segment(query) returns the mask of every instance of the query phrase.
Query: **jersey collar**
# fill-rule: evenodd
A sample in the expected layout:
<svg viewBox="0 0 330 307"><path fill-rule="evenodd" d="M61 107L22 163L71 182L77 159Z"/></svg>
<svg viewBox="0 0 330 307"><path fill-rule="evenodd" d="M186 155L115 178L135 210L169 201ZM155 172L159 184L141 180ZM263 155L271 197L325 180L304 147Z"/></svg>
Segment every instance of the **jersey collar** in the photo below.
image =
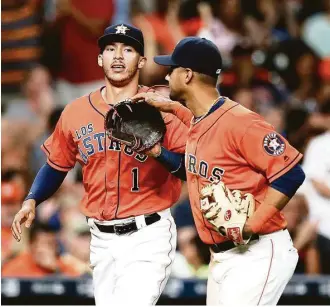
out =
<svg viewBox="0 0 330 307"><path fill-rule="evenodd" d="M194 125L196 124L221 107L224 103L226 99L226 97L221 96L213 105L210 109L206 114L199 117L193 117L191 121L191 124Z"/></svg>
<svg viewBox="0 0 330 307"><path fill-rule="evenodd" d="M93 92L88 95L88 99L91 106L94 110L102 116L105 117L106 113L109 111L109 107L105 101L104 102L103 98L101 94L101 89L102 91L103 87Z"/></svg>

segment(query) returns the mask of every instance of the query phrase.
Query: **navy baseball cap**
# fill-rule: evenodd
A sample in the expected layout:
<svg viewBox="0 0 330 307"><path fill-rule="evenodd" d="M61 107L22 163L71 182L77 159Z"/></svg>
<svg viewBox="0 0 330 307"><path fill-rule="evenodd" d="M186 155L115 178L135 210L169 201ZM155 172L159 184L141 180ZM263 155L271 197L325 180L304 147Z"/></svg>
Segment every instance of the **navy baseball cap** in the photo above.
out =
<svg viewBox="0 0 330 307"><path fill-rule="evenodd" d="M125 24L115 24L117 25L112 25L106 28L103 35L98 40L98 44L99 48L103 51L106 45L112 42L121 42L131 46L135 48L137 52L139 52L143 57L144 53L144 41L143 34L141 30L131 25Z"/></svg>
<svg viewBox="0 0 330 307"><path fill-rule="evenodd" d="M196 37L186 37L179 42L171 55L155 56L154 60L157 64L165 66L174 66L180 67L189 68L194 71L208 75L217 78L222 68L222 58L220 53L216 45L212 42L204 38Z"/></svg>

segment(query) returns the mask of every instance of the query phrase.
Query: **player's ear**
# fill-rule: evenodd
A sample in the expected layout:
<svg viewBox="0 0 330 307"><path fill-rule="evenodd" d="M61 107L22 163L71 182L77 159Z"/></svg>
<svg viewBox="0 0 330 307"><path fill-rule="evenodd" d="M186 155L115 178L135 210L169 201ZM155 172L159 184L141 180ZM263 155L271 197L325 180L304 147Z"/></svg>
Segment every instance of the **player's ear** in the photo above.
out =
<svg viewBox="0 0 330 307"><path fill-rule="evenodd" d="M138 63L138 67L139 69L143 68L146 63L147 59L146 57L143 57L141 55Z"/></svg>
<svg viewBox="0 0 330 307"><path fill-rule="evenodd" d="M98 65L101 67L103 67L103 58L102 54L99 54L98 57Z"/></svg>
<svg viewBox="0 0 330 307"><path fill-rule="evenodd" d="M190 83L193 77L193 71L190 69L186 69L185 82L186 84Z"/></svg>

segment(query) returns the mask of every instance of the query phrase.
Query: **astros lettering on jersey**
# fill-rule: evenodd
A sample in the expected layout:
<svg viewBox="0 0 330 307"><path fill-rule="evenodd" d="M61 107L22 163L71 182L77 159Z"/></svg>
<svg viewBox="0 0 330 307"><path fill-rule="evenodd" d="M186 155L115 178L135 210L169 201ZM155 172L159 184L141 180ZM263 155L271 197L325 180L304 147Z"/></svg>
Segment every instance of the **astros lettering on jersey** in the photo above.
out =
<svg viewBox="0 0 330 307"><path fill-rule="evenodd" d="M181 181L168 172L160 163L146 155L133 152L129 147L110 140L105 136L104 121L104 116L111 106L104 101L101 94L101 88L70 103L64 110L54 132L41 147L48 156L48 164L57 170L66 172L73 168L77 161L81 164L85 191L81 204L82 213L88 217L92 217L98 220L110 220L151 213L163 210L170 207L178 200L181 190ZM187 127L173 115L167 113L164 117L167 129L163 144L168 149L180 153L184 153L187 136ZM139 90L144 91L149 88L144 87ZM142 205L137 210L137 205Z"/></svg>
<svg viewBox="0 0 330 307"><path fill-rule="evenodd" d="M222 180L231 190L236 189L240 190L244 193L252 193L256 199L256 209L264 199L269 184L294 167L303 156L280 135L259 115L226 98L226 103L202 120L194 124L192 123L189 131L185 157L189 192L194 217L200 237L207 244L219 243L228 240L217 232L213 228L204 217L200 209L200 190L207 184L215 180ZM261 229L261 234L267 234L285 228L286 222L280 211ZM180 113L180 118L186 122L191 118L191 113L186 111Z"/></svg>

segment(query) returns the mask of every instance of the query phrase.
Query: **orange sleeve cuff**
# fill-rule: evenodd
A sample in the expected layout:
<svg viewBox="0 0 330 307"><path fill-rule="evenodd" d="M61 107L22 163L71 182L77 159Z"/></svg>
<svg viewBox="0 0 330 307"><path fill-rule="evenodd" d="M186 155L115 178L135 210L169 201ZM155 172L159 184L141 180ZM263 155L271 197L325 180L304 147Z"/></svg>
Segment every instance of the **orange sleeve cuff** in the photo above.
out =
<svg viewBox="0 0 330 307"><path fill-rule="evenodd" d="M251 228L251 230L255 233L259 233L262 228L279 210L275 207L272 205L261 205L249 220L249 224Z"/></svg>
<svg viewBox="0 0 330 307"><path fill-rule="evenodd" d="M54 162L50 160L50 153L44 143L40 148L43 150L46 155L48 159L47 158L47 163L53 168L59 171L66 172L70 171L73 167L69 166L63 166L59 165Z"/></svg>

